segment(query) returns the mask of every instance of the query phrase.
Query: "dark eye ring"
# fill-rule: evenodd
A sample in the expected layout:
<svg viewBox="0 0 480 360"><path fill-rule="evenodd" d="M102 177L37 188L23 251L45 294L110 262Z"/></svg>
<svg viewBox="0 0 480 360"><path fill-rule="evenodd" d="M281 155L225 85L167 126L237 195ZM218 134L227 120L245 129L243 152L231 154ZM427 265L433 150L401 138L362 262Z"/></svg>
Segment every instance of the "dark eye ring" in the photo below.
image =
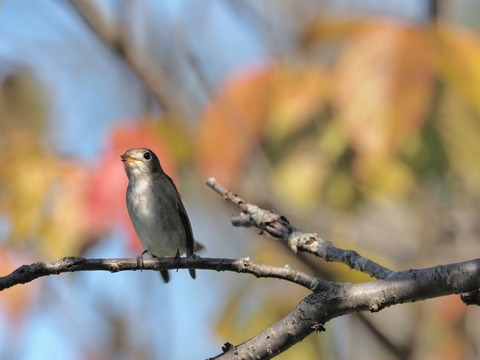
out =
<svg viewBox="0 0 480 360"><path fill-rule="evenodd" d="M145 152L143 156L145 160L149 160L151 159L151 155L150 152L146 151L148 152Z"/></svg>

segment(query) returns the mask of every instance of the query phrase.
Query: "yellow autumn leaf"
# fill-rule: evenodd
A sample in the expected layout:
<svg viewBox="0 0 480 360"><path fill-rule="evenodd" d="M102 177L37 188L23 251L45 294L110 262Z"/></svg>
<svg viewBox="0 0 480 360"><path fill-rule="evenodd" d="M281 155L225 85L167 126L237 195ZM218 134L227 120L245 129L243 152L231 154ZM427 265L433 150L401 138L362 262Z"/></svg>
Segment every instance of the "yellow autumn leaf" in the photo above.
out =
<svg viewBox="0 0 480 360"><path fill-rule="evenodd" d="M87 173L87 169L82 167L75 163L56 159L55 179L50 185L49 194L45 197L44 202L48 204L48 208L44 208L42 212L42 226L41 231L38 235L41 243L41 250L46 258L52 260L60 258L64 256L71 256L80 255L81 251L87 240L86 217L84 198L85 194L84 189Z"/></svg>
<svg viewBox="0 0 480 360"><path fill-rule="evenodd" d="M49 190L49 187L52 180L54 165L51 158L44 157L34 152L27 152L15 153L12 151L3 154L10 160L3 166L2 177L2 186L4 190L2 198L4 206L3 210L6 214L11 224L11 239L15 241L23 241L35 235L41 226L41 213L45 196Z"/></svg>
<svg viewBox="0 0 480 360"><path fill-rule="evenodd" d="M416 183L416 178L411 169L399 159L393 157L377 158L362 157L355 160L354 167L354 171L359 180L361 190L366 197L402 197L408 194L414 187Z"/></svg>
<svg viewBox="0 0 480 360"><path fill-rule="evenodd" d="M317 144L317 151L327 158L333 161L337 160L348 147L347 139L342 127L339 121L334 119L324 125L323 129L319 133Z"/></svg>
<svg viewBox="0 0 480 360"><path fill-rule="evenodd" d="M318 206L321 194L331 170L327 161L322 155L315 151L315 145L310 142L304 141L298 147L294 149L283 158L280 163L276 165L272 179L273 184L278 196L303 211L307 211Z"/></svg>
<svg viewBox="0 0 480 360"><path fill-rule="evenodd" d="M354 204L356 197L356 192L355 183L353 177L349 174L342 172L335 172L329 180L324 192L324 196L323 205L336 209L348 209Z"/></svg>
<svg viewBox="0 0 480 360"><path fill-rule="evenodd" d="M336 40L343 40L366 29L371 26L372 26L370 21L346 19L329 20L322 17L314 20L305 26L301 34L301 43L306 49L310 49L316 45L322 44Z"/></svg>
<svg viewBox="0 0 480 360"><path fill-rule="evenodd" d="M436 126L444 144L444 148L449 160L450 165L453 170L464 183L474 192L480 191L480 123L478 120L478 116L474 114L471 108L462 96L454 91L444 91L438 116Z"/></svg>
<svg viewBox="0 0 480 360"><path fill-rule="evenodd" d="M437 29L435 39L437 40L436 55L437 63L442 74L447 84L458 90L468 101L472 105L478 114L480 114L480 37L477 33L464 29L442 26Z"/></svg>

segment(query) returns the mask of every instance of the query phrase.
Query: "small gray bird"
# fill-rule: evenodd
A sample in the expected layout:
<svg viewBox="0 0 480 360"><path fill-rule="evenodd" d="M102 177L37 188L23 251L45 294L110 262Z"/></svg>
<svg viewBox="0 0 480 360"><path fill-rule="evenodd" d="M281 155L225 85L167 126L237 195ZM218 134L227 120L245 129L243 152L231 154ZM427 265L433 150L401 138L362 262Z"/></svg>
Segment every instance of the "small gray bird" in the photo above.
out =
<svg viewBox="0 0 480 360"><path fill-rule="evenodd" d="M142 255L147 252L156 257L175 256L186 252L187 256L193 255L196 245L199 250L203 246L194 241L192 228L180 195L172 179L164 172L156 155L150 150L146 148L135 148L127 151L121 156L129 182L126 193L127 208L136 233L145 250ZM169 272L162 269L161 274L165 282L169 282ZM195 279L196 275L195 269L189 269L191 277Z"/></svg>

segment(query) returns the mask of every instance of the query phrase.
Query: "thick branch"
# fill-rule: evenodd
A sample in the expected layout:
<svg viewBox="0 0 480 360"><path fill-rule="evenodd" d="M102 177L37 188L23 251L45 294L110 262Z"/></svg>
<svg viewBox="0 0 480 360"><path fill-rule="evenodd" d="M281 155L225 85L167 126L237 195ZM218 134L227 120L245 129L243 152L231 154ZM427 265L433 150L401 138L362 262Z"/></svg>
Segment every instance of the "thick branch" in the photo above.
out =
<svg viewBox="0 0 480 360"><path fill-rule="evenodd" d="M224 347L224 352L213 359L231 360L270 359L289 348L313 332L323 330L324 323L339 316L354 312L365 311L377 312L388 306L469 291L480 287L480 259L460 263L417 270L410 270L397 273L388 279L358 284L347 284L331 283L328 292L316 292L306 298L295 307L292 312L275 324L251 339L237 346L229 345Z"/></svg>
<svg viewBox="0 0 480 360"><path fill-rule="evenodd" d="M328 288L330 283L299 271L286 267L277 267L255 263L247 259L230 259L202 258L198 256L193 256L186 258L147 258L140 262L138 258L114 259L87 259L79 257L66 257L55 262L40 261L29 265L23 265L8 275L0 277L0 291L19 284L24 284L44 276L55 275L66 272L87 271L105 271L116 272L130 270L140 270L140 264L142 270L158 270L194 268L221 271L231 271L239 273L248 273L260 278L277 278L298 284L313 291Z"/></svg>
<svg viewBox="0 0 480 360"><path fill-rule="evenodd" d="M322 258L327 261L331 261L343 263L347 265L351 268L367 274L377 279L384 279L395 273L394 272L360 255L356 251L350 250L346 250L335 247L331 242L323 239L316 234L306 233L301 232L290 224L287 218L272 211L262 209L255 205L248 203L235 194L221 186L214 178L210 178L206 184L226 200L239 207L242 211L240 215L232 218L232 224L235 226L254 226L266 233L272 237L284 241L294 252L301 251L310 253Z"/></svg>

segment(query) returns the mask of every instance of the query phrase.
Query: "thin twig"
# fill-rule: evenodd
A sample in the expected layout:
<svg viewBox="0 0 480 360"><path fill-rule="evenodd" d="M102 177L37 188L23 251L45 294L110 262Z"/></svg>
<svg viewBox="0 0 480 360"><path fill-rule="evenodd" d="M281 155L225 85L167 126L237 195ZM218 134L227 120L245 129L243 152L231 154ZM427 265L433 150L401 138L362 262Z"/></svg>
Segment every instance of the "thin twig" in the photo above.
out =
<svg viewBox="0 0 480 360"><path fill-rule="evenodd" d="M214 178L209 178L206 184L226 200L239 207L242 211L240 215L232 217L232 224L235 226L243 226L245 227L254 226L276 239L282 240L290 247L293 252L302 251L313 254L327 261L331 261L343 263L347 265L351 268L367 274L377 279L385 279L395 273L393 271L374 262L360 255L356 251L350 250L346 250L335 247L330 241L326 241L316 234L312 233L303 233L291 225L287 218L272 211L265 210L247 202L218 183Z"/></svg>
<svg viewBox="0 0 480 360"><path fill-rule="evenodd" d="M181 113L180 106L168 87L168 76L160 68L153 65L148 58L139 51L132 48L131 43L126 42L125 28L125 24L118 23L116 27L109 27L107 23L94 3L89 0L70 0L71 4L85 24L99 40L135 73L144 87L156 100L165 111L172 114L177 114Z"/></svg>

